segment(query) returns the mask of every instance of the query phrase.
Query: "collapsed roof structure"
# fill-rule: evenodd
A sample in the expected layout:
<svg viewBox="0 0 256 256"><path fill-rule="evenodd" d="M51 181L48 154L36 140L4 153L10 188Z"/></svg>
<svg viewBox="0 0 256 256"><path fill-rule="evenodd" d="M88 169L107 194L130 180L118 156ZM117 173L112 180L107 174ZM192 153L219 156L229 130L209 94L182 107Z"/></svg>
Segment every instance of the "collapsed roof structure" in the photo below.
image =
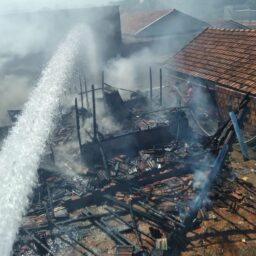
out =
<svg viewBox="0 0 256 256"><path fill-rule="evenodd" d="M226 212L232 211L232 218L239 214L238 205L249 211L255 204L254 200L242 201L236 196L243 192L248 197L255 193L248 184L239 179L229 180L229 172L220 172L224 164L235 138L235 123L229 119L210 139L189 126L190 113L189 106L164 107L158 97L154 98L149 94L133 92L129 101L123 101L115 86L111 88L102 80L103 87L81 90L80 95L83 103L83 96L92 93L90 115L85 115L84 106L78 106L77 100L69 115L62 116L62 120L55 132L50 164L42 165L39 171L39 186L35 189L28 213L19 232L14 248L14 255L29 255L33 253L40 255L70 254L75 255L176 255L191 249L190 244L201 234L196 231L200 224L209 225L213 221L222 225L227 222L218 209L223 206ZM79 140L82 160L88 167L82 166L80 171L75 175L62 176L63 169L74 168L78 171L77 166L66 164L60 169L54 155L58 149L72 141L71 133L77 133ZM123 129L119 130L123 135L114 134L103 134L99 131L97 123L97 108L98 104L106 104L106 109L114 117L120 114L122 108L130 112L129 121L117 119ZM250 100L247 95L241 100L237 113L238 123L242 126L248 112L247 106ZM87 131L91 141L81 144L81 132L84 128L84 122L93 122L93 134ZM232 240L243 233L239 232L228 237ZM207 198L210 190L213 203L209 204ZM252 226L250 225L248 235L253 240ZM118 106L117 112L112 108L112 104ZM76 115L76 124L71 122ZM197 175L205 177L197 180ZM129 131L124 134L124 129Z"/></svg>

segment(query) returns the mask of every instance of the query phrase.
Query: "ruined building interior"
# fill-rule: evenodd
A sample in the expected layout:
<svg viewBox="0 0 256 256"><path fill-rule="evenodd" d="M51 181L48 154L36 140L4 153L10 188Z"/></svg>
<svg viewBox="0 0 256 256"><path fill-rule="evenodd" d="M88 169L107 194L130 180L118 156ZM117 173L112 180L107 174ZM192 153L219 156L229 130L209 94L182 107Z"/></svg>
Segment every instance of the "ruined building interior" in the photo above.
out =
<svg viewBox="0 0 256 256"><path fill-rule="evenodd" d="M42 40L47 42L48 48L43 44L35 50L26 55L15 53L1 67L0 76L4 85L6 76L18 77L19 72L35 85L19 104L12 92L10 98L16 103L9 102L0 114L0 159L2 187L0 191L0 237L0 254L4 256L57 255L133 256L256 255L256 138L255 134L256 126L256 71L254 67L256 59L256 31L236 21L227 24L238 24L239 28L229 28L211 27L210 22L176 10L174 5L173 10L128 13L123 13L126 6L121 3L121 9L116 5L88 8L52 10L6 15L0 19L16 28L34 25L41 28ZM128 39L122 30L122 17L130 16L129 22L125 24L129 31L129 25L141 28ZM216 17L214 24L225 24ZM2 101L7 101L7 94L3 92Z"/></svg>

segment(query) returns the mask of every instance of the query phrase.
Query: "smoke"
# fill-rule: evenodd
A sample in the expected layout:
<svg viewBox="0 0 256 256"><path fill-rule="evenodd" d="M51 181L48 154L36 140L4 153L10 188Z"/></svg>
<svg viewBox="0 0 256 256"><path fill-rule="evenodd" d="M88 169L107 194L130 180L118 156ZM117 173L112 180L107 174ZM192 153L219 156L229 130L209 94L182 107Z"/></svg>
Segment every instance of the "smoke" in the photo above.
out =
<svg viewBox="0 0 256 256"><path fill-rule="evenodd" d="M74 0L70 1L66 0L36 0L38 1L30 0L8 0L4 1L5 0L1 1L0 6L1 13L8 13L30 11L44 10L53 9L76 8L94 6L100 5L107 4L111 1L108 0L85 0L87 1L81 0Z"/></svg>
<svg viewBox="0 0 256 256"><path fill-rule="evenodd" d="M32 192L32 190L36 183L36 172L42 156L45 150L46 142L54 126L53 121L59 105L59 100L64 90L64 86L72 74L72 70L77 52L80 29L76 29L70 33L65 42L60 46L55 54L42 74L37 86L31 94L29 100L26 104L23 111L16 124L3 144L0 154L0 167L1 171L0 176L2 183L0 190L0 202L1 206L0 213L0 254L4 256L10 255L15 236L24 214L28 205L28 197Z"/></svg>
<svg viewBox="0 0 256 256"><path fill-rule="evenodd" d="M148 88L149 82L149 67L151 66L155 67L159 63L151 48L145 48L135 53L128 57L118 57L110 61L106 67L105 70L106 81L111 85L127 89L135 90Z"/></svg>
<svg viewBox="0 0 256 256"><path fill-rule="evenodd" d="M111 27L110 15L108 10L104 12L100 10L95 10L95 14L89 9L68 9L71 8L97 6L101 4L107 4L108 0L88 1L76 0L71 2L62 0L48 1L34 1L30 0L22 1L15 0L11 1L1 1L0 6L0 11L6 15L0 16L0 54L0 91L5 91L5 93L0 95L0 102L2 102L0 114L0 126L7 122L6 113L9 108L22 108L24 103L28 97L29 93L33 88L40 76L41 71L46 65L62 39L71 28L77 24L85 24L97 30L96 34L89 32L82 40L88 44L91 49L87 51L81 52L80 58L88 61L83 67L88 77L95 77L97 74L97 68L102 66L103 55L107 44L102 42L109 34L114 34L115 24ZM102 28L100 24L104 24L107 29ZM95 34L99 35L95 39ZM33 13L29 11L38 11ZM5 14L9 12L14 14ZM16 87L17 93L14 91Z"/></svg>
<svg viewBox="0 0 256 256"><path fill-rule="evenodd" d="M3 126L3 124L8 124L8 122L7 109L20 109L21 107L27 99L27 97L30 91L30 86L28 85L32 82L26 77L21 77L13 75L6 75L2 81L1 80L0 93L1 106L0 111L0 122Z"/></svg>

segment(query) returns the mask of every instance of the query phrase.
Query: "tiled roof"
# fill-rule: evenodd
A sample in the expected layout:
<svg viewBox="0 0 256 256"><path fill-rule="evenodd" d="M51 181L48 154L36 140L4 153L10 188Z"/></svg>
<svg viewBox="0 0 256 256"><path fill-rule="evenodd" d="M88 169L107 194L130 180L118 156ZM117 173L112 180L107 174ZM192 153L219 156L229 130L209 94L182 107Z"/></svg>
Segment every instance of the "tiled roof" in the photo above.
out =
<svg viewBox="0 0 256 256"><path fill-rule="evenodd" d="M168 61L166 67L175 71L214 82L247 92L251 92L252 94L256 94L256 30L232 30L208 28L200 34L184 48Z"/></svg>
<svg viewBox="0 0 256 256"><path fill-rule="evenodd" d="M134 35L146 27L150 25L173 11L174 10L170 9L168 10L163 10L151 12L143 12L129 13L125 13L121 15L121 25L122 33L125 34Z"/></svg>

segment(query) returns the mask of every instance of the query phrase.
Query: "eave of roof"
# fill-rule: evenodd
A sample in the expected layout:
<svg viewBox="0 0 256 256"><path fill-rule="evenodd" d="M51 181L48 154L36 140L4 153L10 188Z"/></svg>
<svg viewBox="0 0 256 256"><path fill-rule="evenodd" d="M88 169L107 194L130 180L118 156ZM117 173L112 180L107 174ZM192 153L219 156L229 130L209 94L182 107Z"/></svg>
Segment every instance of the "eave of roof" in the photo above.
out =
<svg viewBox="0 0 256 256"><path fill-rule="evenodd" d="M195 38L172 58L167 62L166 67L171 70L195 77L196 77L227 86L237 90L256 94L256 30L221 29L207 28Z"/></svg>

